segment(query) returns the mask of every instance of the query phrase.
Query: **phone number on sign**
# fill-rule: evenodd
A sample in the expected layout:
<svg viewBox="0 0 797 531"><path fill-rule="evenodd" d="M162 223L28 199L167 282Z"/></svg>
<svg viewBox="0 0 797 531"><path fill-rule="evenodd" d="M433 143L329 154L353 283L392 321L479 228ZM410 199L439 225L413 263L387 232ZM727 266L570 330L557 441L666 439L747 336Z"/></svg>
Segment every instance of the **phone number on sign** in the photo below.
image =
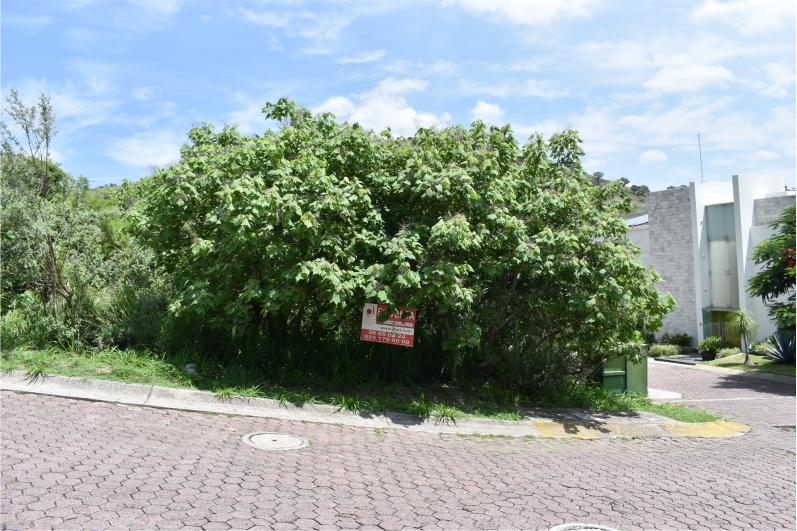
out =
<svg viewBox="0 0 797 531"><path fill-rule="evenodd" d="M361 338L363 340L384 343L388 343L400 345L406 345L408 346L412 344L412 340L405 334L400 334L376 331L371 331L367 332L363 331Z"/></svg>

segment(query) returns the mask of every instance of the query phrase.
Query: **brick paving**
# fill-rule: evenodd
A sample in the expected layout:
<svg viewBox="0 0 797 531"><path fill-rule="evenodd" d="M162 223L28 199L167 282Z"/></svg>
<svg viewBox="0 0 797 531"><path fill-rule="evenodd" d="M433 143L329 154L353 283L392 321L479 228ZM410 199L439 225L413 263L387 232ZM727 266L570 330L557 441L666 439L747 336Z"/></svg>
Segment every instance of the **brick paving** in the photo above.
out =
<svg viewBox="0 0 797 531"><path fill-rule="evenodd" d="M795 434L772 426L795 423L794 386L653 364L650 370L650 387L684 393L686 399L753 398L689 403L756 426L749 435L727 439L646 438L633 440L511 439L403 432L145 408L7 392L2 392L2 525L4 529L298 529L547 529L562 522L589 522L624 529L795 529ZM308 438L312 446L292 452L264 452L241 443L241 436L252 431L285 431Z"/></svg>

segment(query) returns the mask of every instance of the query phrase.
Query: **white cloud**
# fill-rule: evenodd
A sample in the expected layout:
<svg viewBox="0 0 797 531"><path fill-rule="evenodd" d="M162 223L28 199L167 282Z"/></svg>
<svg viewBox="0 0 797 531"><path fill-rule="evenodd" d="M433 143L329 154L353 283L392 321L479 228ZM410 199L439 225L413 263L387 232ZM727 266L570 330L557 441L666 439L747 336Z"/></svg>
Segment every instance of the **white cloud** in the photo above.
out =
<svg viewBox="0 0 797 531"><path fill-rule="evenodd" d="M64 162L65 158L62 152L58 150L51 148L49 150L50 158L52 161L60 164Z"/></svg>
<svg viewBox="0 0 797 531"><path fill-rule="evenodd" d="M359 16L378 14L394 8L397 4L390 2L375 2L358 4L338 4L335 11L312 11L308 9L288 9L282 12L270 11L254 11L244 8L240 8L240 12L246 22L263 26L269 26L283 29L289 35L321 42L333 41L339 38L341 32ZM317 53L321 51L328 54L328 49L322 48L308 51Z"/></svg>
<svg viewBox="0 0 797 531"><path fill-rule="evenodd" d="M610 161L637 157L639 152L656 147L669 147L683 153L693 153L696 158L698 151L697 132L701 133L704 162L708 153L731 152L738 161L753 160L759 150L785 154L794 149L794 106L773 107L769 113L750 112L736 108L732 97L714 98L690 96L683 99L676 105L668 106L658 103L637 114L629 114L624 105L589 107L583 112L564 117L579 133L584 142L583 148L590 157ZM552 130L562 130L560 125ZM529 128L514 128L525 131Z"/></svg>
<svg viewBox="0 0 797 531"><path fill-rule="evenodd" d="M418 127L428 127L451 122L451 116L447 113L440 115L419 111L410 106L404 97L405 93L424 91L428 86L428 82L420 79L395 79L391 77L378 83L374 89L350 98L339 96L330 98L313 110L313 112L332 112L338 118L353 123L358 123L365 128L379 131L388 126L397 134L406 135L414 133Z"/></svg>
<svg viewBox="0 0 797 531"><path fill-rule="evenodd" d="M155 90L154 87L149 86L147 87L134 87L131 91L131 95L133 99L144 100L149 100L153 98L155 94Z"/></svg>
<svg viewBox="0 0 797 531"><path fill-rule="evenodd" d="M759 150L756 154L756 158L762 160L773 160L779 158L779 154L771 151Z"/></svg>
<svg viewBox="0 0 797 531"><path fill-rule="evenodd" d="M153 15L163 17L169 17L179 12L181 3L181 0L129 0L135 5L145 10Z"/></svg>
<svg viewBox="0 0 797 531"><path fill-rule="evenodd" d="M393 74L399 74L419 76L444 75L452 75L458 70L459 66L455 63L448 61L437 61L431 64L420 61L411 61L402 59L391 63L379 65L380 69Z"/></svg>
<svg viewBox="0 0 797 531"><path fill-rule="evenodd" d="M461 80L460 84L464 92L471 94L484 94L503 98L514 96L527 96L547 98L557 98L569 96L570 92L568 88L559 88L552 82L548 80L529 79L521 82L511 80L497 85L486 85L477 83L467 80Z"/></svg>
<svg viewBox="0 0 797 531"><path fill-rule="evenodd" d="M110 97L106 94L98 94L90 89L86 83L78 83L68 80L59 84L52 84L44 80L38 80L24 79L18 88L22 100L31 104L38 99L39 92L49 95L53 107L60 133L67 133L88 126L109 122L113 120L115 110L121 105L121 101Z"/></svg>
<svg viewBox="0 0 797 531"><path fill-rule="evenodd" d="M380 59L386 55L386 52L383 50L377 50L370 52L364 52L360 54L353 56L348 56L339 58L334 61L342 64L359 63L363 63L376 61Z"/></svg>
<svg viewBox="0 0 797 531"><path fill-rule="evenodd" d="M170 131L153 131L138 133L126 138L112 141L106 151L108 156L129 166L143 168L153 166L163 166L179 162L179 150L183 143Z"/></svg>
<svg viewBox="0 0 797 531"><path fill-rule="evenodd" d="M573 18L586 18L590 16L591 7L598 3L594 0L444 0L443 5L455 5L475 14L485 14L498 20L521 25L546 25L558 19Z"/></svg>
<svg viewBox="0 0 797 531"><path fill-rule="evenodd" d="M78 59L72 62L72 67L82 76L83 81L94 94L99 95L109 94L115 92L116 88L112 81L117 66L108 64L80 59Z"/></svg>
<svg viewBox="0 0 797 531"><path fill-rule="evenodd" d="M707 0L694 11L694 18L699 21L710 20L717 20L738 29L743 35L764 35L784 29L794 28L795 16L795 2L791 0L742 0L723 2L719 2L715 0Z"/></svg>
<svg viewBox="0 0 797 531"><path fill-rule="evenodd" d="M734 80L733 73L721 66L699 65L692 64L687 66L665 66L642 86L655 91L665 93L682 92L694 92L715 85Z"/></svg>
<svg viewBox="0 0 797 531"><path fill-rule="evenodd" d="M664 162L668 160L668 156L663 152L659 150L648 150L639 155L639 161L643 164L653 163L660 162Z"/></svg>
<svg viewBox="0 0 797 531"><path fill-rule="evenodd" d="M3 19L3 23L8 27L14 27L19 30L28 35L36 35L43 28L53 23L53 18L49 16L38 16L28 17L4 14Z"/></svg>
<svg viewBox="0 0 797 531"><path fill-rule="evenodd" d="M787 96L787 90L791 85L795 83L795 65L784 63L769 63L764 66L764 69L767 73L771 85L758 93L765 96L779 97L783 97Z"/></svg>
<svg viewBox="0 0 797 531"><path fill-rule="evenodd" d="M491 104L479 99L474 109L470 109L469 114L471 121L480 120L489 125L496 125L501 119L505 112L498 104Z"/></svg>

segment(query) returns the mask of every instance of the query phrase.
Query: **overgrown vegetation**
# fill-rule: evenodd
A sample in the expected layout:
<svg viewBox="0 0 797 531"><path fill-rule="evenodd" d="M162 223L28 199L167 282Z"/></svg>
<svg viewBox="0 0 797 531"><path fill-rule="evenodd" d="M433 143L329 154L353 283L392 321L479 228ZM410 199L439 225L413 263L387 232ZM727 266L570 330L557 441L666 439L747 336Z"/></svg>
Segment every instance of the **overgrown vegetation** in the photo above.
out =
<svg viewBox="0 0 797 531"><path fill-rule="evenodd" d="M770 223L769 227L776 231L776 235L756 245L751 257L756 264L763 265L762 269L751 277L748 283L748 293L760 297L767 307L769 315L780 330L794 332L796 324L795 317L797 309L797 302L795 298L795 241L797 221L797 207L792 206L785 209L783 214Z"/></svg>
<svg viewBox="0 0 797 531"><path fill-rule="evenodd" d="M1 343L5 365L37 351L44 362L52 352L69 353L73 360L135 355L146 365L160 360L180 382L189 377L173 372L184 361L198 364L204 379L221 395L309 388L354 401L351 391L388 385L453 390L495 404L594 404L597 395L592 383L604 360L621 354L637 359L646 330L656 330L675 302L655 289L658 275L640 264L621 215L632 208L622 183L596 187L582 173L578 133L567 130L546 140L536 134L521 148L510 127L489 127L477 121L469 128L419 129L413 138L394 138L389 130L378 134L307 111L284 99L265 108L266 117L280 124L263 135L243 135L233 127L200 126L191 130L179 163L133 184L95 192L50 161L49 145L55 130L48 98L27 109L12 90L7 115L16 123L3 128L2 184L0 188L3 264ZM360 312L365 301L418 308L419 327L414 348L385 347L359 341ZM451 418L444 406L429 406L429 394L412 397L419 411Z"/></svg>
<svg viewBox="0 0 797 531"><path fill-rule="evenodd" d="M466 385L458 386L430 382L425 385L403 386L396 382L386 385L375 376L354 386L337 386L321 379L309 382L299 375L288 381L272 381L255 364L229 364L187 353L160 355L147 351L138 350L94 349L89 351L71 352L51 348L44 350L26 350L4 351L0 362L1 370L22 370L32 379L45 374L101 379L212 391L221 400L257 397L274 399L284 404L326 404L357 412L403 412L440 422L454 422L458 419L471 416L518 421L523 420L525 408L536 407L561 408L584 408L608 411L644 411L658 414L685 422L708 422L718 418L705 412L671 404L658 404L637 395L617 395L606 391L597 385L574 382L536 400L486 383L470 382ZM194 363L195 371L188 375L183 368Z"/></svg>

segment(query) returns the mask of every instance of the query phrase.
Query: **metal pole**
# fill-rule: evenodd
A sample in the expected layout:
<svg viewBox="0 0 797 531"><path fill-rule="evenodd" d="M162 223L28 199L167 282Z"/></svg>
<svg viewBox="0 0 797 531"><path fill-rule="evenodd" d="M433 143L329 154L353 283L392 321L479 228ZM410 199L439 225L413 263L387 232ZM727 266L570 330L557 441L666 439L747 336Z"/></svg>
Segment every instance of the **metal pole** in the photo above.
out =
<svg viewBox="0 0 797 531"><path fill-rule="evenodd" d="M700 164L701 172L701 181L702 183L704 179L703 175L702 154L702 149L700 137L702 136L698 133L697 135L699 143Z"/></svg>

